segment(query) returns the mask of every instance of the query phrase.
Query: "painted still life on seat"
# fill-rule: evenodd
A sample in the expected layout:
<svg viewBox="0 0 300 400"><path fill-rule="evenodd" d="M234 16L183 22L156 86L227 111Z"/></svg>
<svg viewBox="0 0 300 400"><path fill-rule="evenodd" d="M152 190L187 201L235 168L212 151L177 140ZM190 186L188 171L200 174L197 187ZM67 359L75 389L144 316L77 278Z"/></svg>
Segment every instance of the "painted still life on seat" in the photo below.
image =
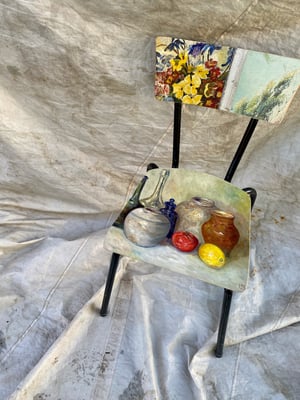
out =
<svg viewBox="0 0 300 400"><path fill-rule="evenodd" d="M106 248L111 251L147 262L221 286L240 291L245 289L248 275L249 257L250 209L250 199L247 193L220 178L197 171L174 168L168 169L157 169L147 171L147 179L143 178L128 202L120 216L108 231L105 242Z"/></svg>
<svg viewBox="0 0 300 400"><path fill-rule="evenodd" d="M274 123L281 122L293 97L300 86L300 60L273 54L214 44L210 44L200 41L191 41L177 38L163 37L156 37L156 46L155 97L160 100L171 101L186 104L190 104L227 111Z"/></svg>

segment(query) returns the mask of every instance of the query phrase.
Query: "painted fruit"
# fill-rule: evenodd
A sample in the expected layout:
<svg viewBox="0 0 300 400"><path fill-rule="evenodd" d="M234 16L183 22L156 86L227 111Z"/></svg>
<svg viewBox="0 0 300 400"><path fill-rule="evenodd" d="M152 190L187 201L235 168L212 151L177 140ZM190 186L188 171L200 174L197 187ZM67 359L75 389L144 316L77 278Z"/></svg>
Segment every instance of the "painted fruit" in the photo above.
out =
<svg viewBox="0 0 300 400"><path fill-rule="evenodd" d="M211 267L220 268L224 266L226 259L224 252L217 246L213 244L209 243L205 243L200 246L200 247L198 251L199 256L204 263Z"/></svg>
<svg viewBox="0 0 300 400"><path fill-rule="evenodd" d="M179 250L183 252L190 252L192 251L198 246L199 242L195 235L187 231L176 231L172 236L172 244Z"/></svg>

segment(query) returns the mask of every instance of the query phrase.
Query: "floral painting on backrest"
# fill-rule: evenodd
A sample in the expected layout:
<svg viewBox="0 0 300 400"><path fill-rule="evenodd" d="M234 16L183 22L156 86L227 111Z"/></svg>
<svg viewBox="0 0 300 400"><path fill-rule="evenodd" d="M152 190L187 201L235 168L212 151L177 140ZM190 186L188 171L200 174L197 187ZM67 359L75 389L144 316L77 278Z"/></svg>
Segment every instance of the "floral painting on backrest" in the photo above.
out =
<svg viewBox="0 0 300 400"><path fill-rule="evenodd" d="M191 41L178 38L164 37L156 37L156 58L155 95L157 99L218 109L228 111L271 122L280 122L284 116L290 103L300 84L300 60L272 54L212 44L200 41Z"/></svg>
<svg viewBox="0 0 300 400"><path fill-rule="evenodd" d="M230 47L224 47L206 44L207 43L186 41L182 39L171 38L163 38L159 37L156 43L157 58L156 67L155 93L156 97L165 100L171 100L188 104L192 104L215 108L218 108L222 95L223 90L231 65L235 49Z"/></svg>

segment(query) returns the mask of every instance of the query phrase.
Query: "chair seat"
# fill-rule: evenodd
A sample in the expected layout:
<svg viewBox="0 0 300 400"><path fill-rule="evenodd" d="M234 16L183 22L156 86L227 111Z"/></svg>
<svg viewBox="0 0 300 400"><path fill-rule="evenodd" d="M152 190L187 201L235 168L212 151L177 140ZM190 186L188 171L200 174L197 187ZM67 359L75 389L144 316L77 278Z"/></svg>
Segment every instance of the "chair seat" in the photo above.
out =
<svg viewBox="0 0 300 400"><path fill-rule="evenodd" d="M215 176L194 170L171 168L169 176L165 184L162 195L164 202L174 197L176 205L195 196L208 198L214 200L217 207L222 210L232 213L235 217L235 224L240 234L239 242L226 259L225 266L219 269L212 268L203 263L199 257L197 250L189 253L185 253L178 250L167 239L153 247L144 247L138 246L126 238L123 228L113 227L109 229L105 239L105 247L110 251L162 267L166 268L174 272L186 275L220 287L239 292L246 289L249 272L249 247L251 204L249 195L241 189ZM159 179L162 169L158 168L147 172L148 179L139 198L146 198L152 194Z"/></svg>

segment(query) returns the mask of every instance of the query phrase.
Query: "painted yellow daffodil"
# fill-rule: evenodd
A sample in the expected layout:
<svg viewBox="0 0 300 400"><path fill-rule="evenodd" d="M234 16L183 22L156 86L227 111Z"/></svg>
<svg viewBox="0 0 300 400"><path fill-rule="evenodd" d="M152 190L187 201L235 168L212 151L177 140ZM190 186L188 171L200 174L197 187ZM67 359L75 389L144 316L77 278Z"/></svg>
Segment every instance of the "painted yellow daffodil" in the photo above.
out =
<svg viewBox="0 0 300 400"><path fill-rule="evenodd" d="M182 98L182 102L186 104L190 104L197 105L201 103L202 95L198 95L192 96L186 95Z"/></svg>
<svg viewBox="0 0 300 400"><path fill-rule="evenodd" d="M200 86L201 84L201 80L199 76L194 74L192 75L187 75L182 82L183 82L184 85L183 90L185 94L189 95L194 96L197 94L197 90Z"/></svg>
<svg viewBox="0 0 300 400"><path fill-rule="evenodd" d="M205 66L201 64L195 67L195 74L199 76L202 79L206 79L209 72L209 70L205 68Z"/></svg>
<svg viewBox="0 0 300 400"><path fill-rule="evenodd" d="M184 90L184 85L185 85L184 81L180 81L179 83L175 83L172 85L173 91L174 94L177 99L182 99L182 98L184 95L183 88Z"/></svg>
<svg viewBox="0 0 300 400"><path fill-rule="evenodd" d="M181 71L183 67L187 64L188 59L188 55L187 52L183 52L179 53L178 57L171 59L170 61L173 71Z"/></svg>

